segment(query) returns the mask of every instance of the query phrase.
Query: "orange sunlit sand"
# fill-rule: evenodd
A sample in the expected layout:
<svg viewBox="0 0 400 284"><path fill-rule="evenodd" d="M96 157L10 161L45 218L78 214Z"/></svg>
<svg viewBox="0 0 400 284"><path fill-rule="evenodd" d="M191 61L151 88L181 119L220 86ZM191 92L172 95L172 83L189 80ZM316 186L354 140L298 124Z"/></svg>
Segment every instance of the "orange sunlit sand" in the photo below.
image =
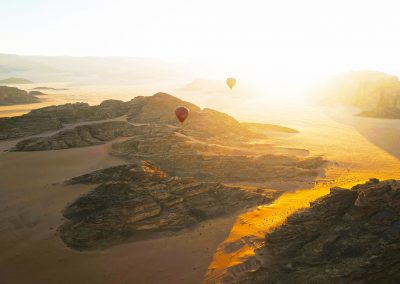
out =
<svg viewBox="0 0 400 284"><path fill-rule="evenodd" d="M327 134L328 139L335 139L330 142L314 137L305 137L305 143L318 153L324 153L331 160L343 165L342 167L328 166L322 179L317 179L314 186L310 189L298 189L293 192L285 193L271 204L259 207L253 211L245 213L238 217L230 232L229 236L219 247L210 266L204 282L209 283L220 281L222 276L229 280L240 279L241 275L258 267L255 257L256 250L264 243L265 235L284 223L289 216L301 209L309 207L311 202L329 193L331 188L336 187L350 188L358 184L364 183L373 177L383 180L400 178L400 161L367 141L352 129L332 121L325 131L321 129L321 135ZM231 246L237 248L232 250L226 248ZM341 135L346 131L346 139ZM397 147L397 143L393 143L391 147ZM296 141L296 145L301 145L300 141ZM329 142L336 145L329 147ZM306 141L309 139L315 142ZM372 129L374 124L370 125ZM348 137L352 137L349 141Z"/></svg>
<svg viewBox="0 0 400 284"><path fill-rule="evenodd" d="M0 231L0 284L51 283L113 284L117 283L162 284L400 283L400 36L399 1L293 0L270 1L186 0L108 1L84 0L14 0L0 2Z"/></svg>

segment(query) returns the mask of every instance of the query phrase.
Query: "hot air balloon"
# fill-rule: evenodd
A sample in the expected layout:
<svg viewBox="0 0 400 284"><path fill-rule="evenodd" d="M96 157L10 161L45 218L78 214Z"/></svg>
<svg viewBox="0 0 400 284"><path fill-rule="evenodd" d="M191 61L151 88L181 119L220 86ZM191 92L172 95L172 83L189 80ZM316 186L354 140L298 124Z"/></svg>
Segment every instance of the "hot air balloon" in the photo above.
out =
<svg viewBox="0 0 400 284"><path fill-rule="evenodd" d="M185 108L187 107L179 106L181 107L177 107L175 111L175 114L178 120L182 123L185 121L189 114L189 109Z"/></svg>
<svg viewBox="0 0 400 284"><path fill-rule="evenodd" d="M234 78L227 78L226 81L227 84L230 88L232 90L236 83L236 79Z"/></svg>

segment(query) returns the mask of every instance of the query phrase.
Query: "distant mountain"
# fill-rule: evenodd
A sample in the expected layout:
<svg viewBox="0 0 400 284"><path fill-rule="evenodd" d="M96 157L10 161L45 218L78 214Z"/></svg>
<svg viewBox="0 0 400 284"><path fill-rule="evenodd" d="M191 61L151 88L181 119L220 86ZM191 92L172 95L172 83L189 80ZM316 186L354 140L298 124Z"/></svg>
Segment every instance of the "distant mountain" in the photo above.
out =
<svg viewBox="0 0 400 284"><path fill-rule="evenodd" d="M199 78L192 81L186 85L181 89L182 91L195 92L199 91L206 92L223 92L227 91L227 87L225 81L223 80L215 80L203 79Z"/></svg>
<svg viewBox="0 0 400 284"><path fill-rule="evenodd" d="M22 104L37 103L41 100L32 94L14 87L0 86L0 105L11 105Z"/></svg>
<svg viewBox="0 0 400 284"><path fill-rule="evenodd" d="M46 87L42 87L41 86L33 88L33 90L52 90L56 91L65 90L70 90L67 88L58 88Z"/></svg>
<svg viewBox="0 0 400 284"><path fill-rule="evenodd" d="M158 59L151 58L129 57L107 57L91 56L87 57L69 56L24 56L8 54L0 54L0 76L29 78L37 82L68 82L72 84L135 84L139 82L150 82L154 85L162 81L171 83L178 78L182 78L182 82L189 80L193 77L193 72L191 67L183 64L178 64L168 63Z"/></svg>
<svg viewBox="0 0 400 284"><path fill-rule="evenodd" d="M31 91L30 90L29 95L35 96L39 96L46 95L46 94L39 91Z"/></svg>
<svg viewBox="0 0 400 284"><path fill-rule="evenodd" d="M372 71L359 71L342 74L333 78L327 82L318 89L317 94L324 103L340 103L365 109L359 114L363 116L393 118L400 118L400 82L397 77L380 72Z"/></svg>
<svg viewBox="0 0 400 284"><path fill-rule="evenodd" d="M33 83L33 82L27 79L21 78L9 77L11 78L8 78L0 80L0 84L28 84Z"/></svg>

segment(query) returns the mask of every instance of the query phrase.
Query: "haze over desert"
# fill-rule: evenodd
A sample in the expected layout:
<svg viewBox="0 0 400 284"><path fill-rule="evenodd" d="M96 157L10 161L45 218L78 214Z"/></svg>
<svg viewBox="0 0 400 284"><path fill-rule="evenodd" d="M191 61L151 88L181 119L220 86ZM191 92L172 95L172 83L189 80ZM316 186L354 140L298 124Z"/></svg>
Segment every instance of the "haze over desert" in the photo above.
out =
<svg viewBox="0 0 400 284"><path fill-rule="evenodd" d="M213 1L140 1L14 0L0 3L0 224L0 284L105 283L171 284L344 283L400 283L400 118L399 3L393 0L373 1Z"/></svg>

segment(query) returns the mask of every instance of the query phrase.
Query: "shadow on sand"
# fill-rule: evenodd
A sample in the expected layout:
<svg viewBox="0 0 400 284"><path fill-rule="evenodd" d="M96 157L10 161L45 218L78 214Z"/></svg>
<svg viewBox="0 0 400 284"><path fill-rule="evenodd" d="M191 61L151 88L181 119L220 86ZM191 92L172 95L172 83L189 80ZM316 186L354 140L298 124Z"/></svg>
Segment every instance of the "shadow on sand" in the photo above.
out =
<svg viewBox="0 0 400 284"><path fill-rule="evenodd" d="M333 109L327 110L326 114L335 121L352 127L370 142L389 154L400 160L400 120L396 119L387 119L363 117L357 116L360 110L342 107Z"/></svg>

